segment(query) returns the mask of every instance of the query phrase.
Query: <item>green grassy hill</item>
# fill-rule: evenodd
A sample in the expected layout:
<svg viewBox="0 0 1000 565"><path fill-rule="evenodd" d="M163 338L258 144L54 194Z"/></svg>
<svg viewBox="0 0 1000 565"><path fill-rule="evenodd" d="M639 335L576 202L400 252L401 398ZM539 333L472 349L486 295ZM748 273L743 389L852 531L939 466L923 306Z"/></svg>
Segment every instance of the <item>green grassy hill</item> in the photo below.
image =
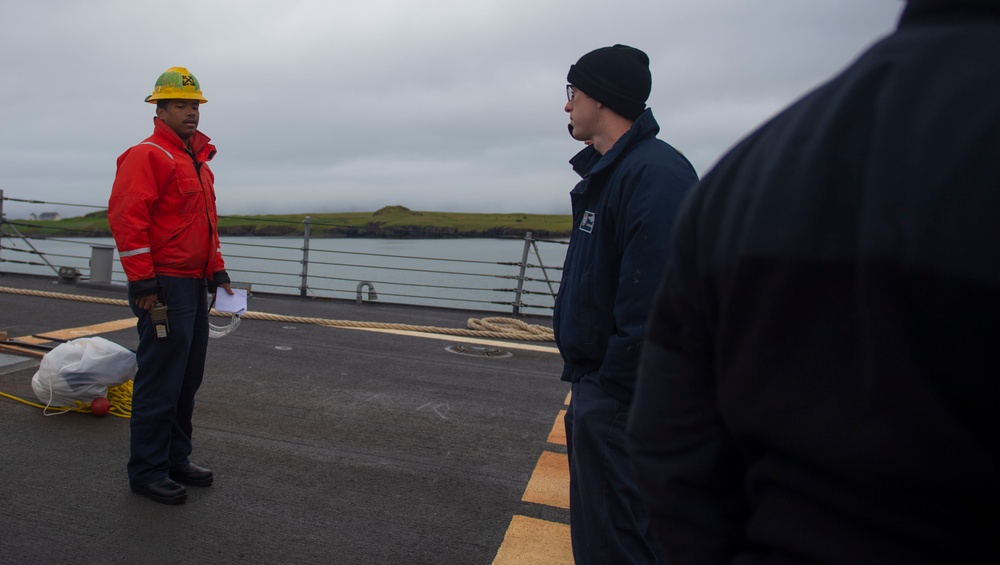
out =
<svg viewBox="0 0 1000 565"><path fill-rule="evenodd" d="M573 218L569 215L456 213L412 211L402 206L387 206L375 212L361 212L318 214L295 214L240 216L219 216L219 230L222 235L239 236L296 236L304 234L304 218L309 215L311 236L320 237L430 238L522 236L529 231L536 237L569 237ZM110 236L106 210L81 216L54 221L14 221L19 231L29 236L94 237Z"/></svg>

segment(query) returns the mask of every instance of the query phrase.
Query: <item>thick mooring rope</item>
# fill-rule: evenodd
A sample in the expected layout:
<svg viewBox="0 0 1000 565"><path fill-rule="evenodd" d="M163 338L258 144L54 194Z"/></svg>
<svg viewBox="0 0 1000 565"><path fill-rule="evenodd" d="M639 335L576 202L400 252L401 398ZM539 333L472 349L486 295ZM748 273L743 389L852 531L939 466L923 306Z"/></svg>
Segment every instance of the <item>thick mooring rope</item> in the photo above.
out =
<svg viewBox="0 0 1000 565"><path fill-rule="evenodd" d="M555 341L552 330L544 326L528 324L516 319L502 317L476 318L469 318L467 322L469 329L457 328L445 328L430 326L345 320L290 316L250 311L241 317L247 319L318 325L331 327L385 329L482 338L492 338L525 341ZM127 300L104 298L54 292L27 290L0 286L0 292L6 293L111 305L129 306ZM222 313L213 309L209 314L221 317L231 317L229 313Z"/></svg>
<svg viewBox="0 0 1000 565"><path fill-rule="evenodd" d="M341 320L280 315L260 312L248 312L241 318L259 320L318 325L331 327L385 329L485 338L494 338L527 341L555 341L552 330L544 326L528 324L520 320L501 317L469 318L467 322L469 329ZM128 307L128 300L114 299L71 294L0 287L0 293L31 296ZM109 387L107 397L110 404L109 414L122 418L131 418L131 392L132 380L115 387ZM46 406L0 392L0 396L6 397L43 410ZM79 402L76 407L63 407L67 411L90 412L90 406ZM222 313L213 309L209 314L221 317L231 317L229 313Z"/></svg>

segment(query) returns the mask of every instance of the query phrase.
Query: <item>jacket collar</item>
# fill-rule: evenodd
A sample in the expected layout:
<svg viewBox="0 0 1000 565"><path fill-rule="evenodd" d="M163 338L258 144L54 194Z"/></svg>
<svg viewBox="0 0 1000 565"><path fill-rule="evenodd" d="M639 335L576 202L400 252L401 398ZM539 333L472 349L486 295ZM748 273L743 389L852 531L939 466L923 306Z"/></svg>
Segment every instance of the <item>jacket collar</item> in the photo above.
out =
<svg viewBox="0 0 1000 565"><path fill-rule="evenodd" d="M595 175L610 167L633 146L645 139L655 137L659 131L659 126L652 114L652 110L647 108L633 123L630 129L618 139L610 150L599 159L592 156L593 161L586 163L585 158L588 149L594 149L589 147L578 153L570 162L581 176ZM589 171L585 169L585 164L591 164Z"/></svg>
<svg viewBox="0 0 1000 565"><path fill-rule="evenodd" d="M595 164L603 157L592 145L588 145L574 156L569 162L574 170L579 176L584 177L588 174Z"/></svg>
<svg viewBox="0 0 1000 565"><path fill-rule="evenodd" d="M197 129L190 140L190 145L196 157L202 161L209 161L216 155L216 147L210 143L210 138ZM164 138L172 145L178 149L187 152L187 147L181 138L161 119L154 117L154 135Z"/></svg>

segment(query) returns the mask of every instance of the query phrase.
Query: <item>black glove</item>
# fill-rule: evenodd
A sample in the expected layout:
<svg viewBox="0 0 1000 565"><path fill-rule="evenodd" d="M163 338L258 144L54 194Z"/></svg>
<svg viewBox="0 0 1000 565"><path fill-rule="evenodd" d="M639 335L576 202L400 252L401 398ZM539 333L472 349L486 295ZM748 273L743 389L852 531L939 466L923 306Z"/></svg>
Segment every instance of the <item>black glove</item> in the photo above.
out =
<svg viewBox="0 0 1000 565"><path fill-rule="evenodd" d="M136 299L155 294L158 294L160 288L156 278L155 278L138 281L129 281L128 286L128 292L133 299Z"/></svg>
<svg viewBox="0 0 1000 565"><path fill-rule="evenodd" d="M211 293L215 293L220 285L232 283L228 273L224 270L214 272L212 279L208 283L208 291Z"/></svg>

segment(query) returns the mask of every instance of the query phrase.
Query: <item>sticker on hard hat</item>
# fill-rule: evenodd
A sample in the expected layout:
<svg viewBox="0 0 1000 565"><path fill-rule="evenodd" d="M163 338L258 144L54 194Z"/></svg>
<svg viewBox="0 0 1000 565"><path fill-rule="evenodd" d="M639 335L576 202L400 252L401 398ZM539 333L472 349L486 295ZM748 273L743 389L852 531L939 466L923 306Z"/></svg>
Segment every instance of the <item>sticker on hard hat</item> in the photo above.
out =
<svg viewBox="0 0 1000 565"><path fill-rule="evenodd" d="M204 99L198 79L184 67L171 67L159 76L155 84L152 94L145 98L147 102L154 103L158 100L169 99L193 99L205 104L208 101Z"/></svg>

